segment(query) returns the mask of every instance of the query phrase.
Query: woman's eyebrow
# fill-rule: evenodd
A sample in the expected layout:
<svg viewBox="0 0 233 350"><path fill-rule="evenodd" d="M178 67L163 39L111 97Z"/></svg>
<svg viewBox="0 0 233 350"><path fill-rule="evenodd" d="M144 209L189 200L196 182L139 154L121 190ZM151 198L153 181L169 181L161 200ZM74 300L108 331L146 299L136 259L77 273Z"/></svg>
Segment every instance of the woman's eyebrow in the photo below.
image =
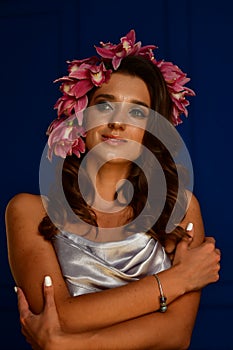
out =
<svg viewBox="0 0 233 350"><path fill-rule="evenodd" d="M144 106L148 108L150 108L150 106L147 106L149 105L144 102L139 100L131 100L130 103L132 103Z"/></svg>
<svg viewBox="0 0 233 350"><path fill-rule="evenodd" d="M116 97L114 95L108 94L100 94L95 96L95 100L97 100L99 98L105 98L109 100L110 101L116 101ZM140 105L144 106L148 108L150 108L145 102L135 99L131 100L128 102L131 103Z"/></svg>
<svg viewBox="0 0 233 350"><path fill-rule="evenodd" d="M101 93L95 96L95 100L100 99L98 98L103 98L108 100L109 101L116 101L116 97L114 95L110 94L107 94Z"/></svg>

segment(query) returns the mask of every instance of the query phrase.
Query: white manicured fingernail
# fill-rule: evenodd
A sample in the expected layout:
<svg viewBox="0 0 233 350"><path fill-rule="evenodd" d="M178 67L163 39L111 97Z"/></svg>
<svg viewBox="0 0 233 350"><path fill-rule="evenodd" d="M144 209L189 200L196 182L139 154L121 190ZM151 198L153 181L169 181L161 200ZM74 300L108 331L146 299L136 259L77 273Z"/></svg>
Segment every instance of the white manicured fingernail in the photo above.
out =
<svg viewBox="0 0 233 350"><path fill-rule="evenodd" d="M190 224L189 222L186 228L186 231L192 231L193 227L193 223L190 222Z"/></svg>
<svg viewBox="0 0 233 350"><path fill-rule="evenodd" d="M50 276L45 276L44 281L45 286L48 287L52 286L52 281Z"/></svg>
<svg viewBox="0 0 233 350"><path fill-rule="evenodd" d="M17 293L17 287L15 285L14 288L15 293Z"/></svg>

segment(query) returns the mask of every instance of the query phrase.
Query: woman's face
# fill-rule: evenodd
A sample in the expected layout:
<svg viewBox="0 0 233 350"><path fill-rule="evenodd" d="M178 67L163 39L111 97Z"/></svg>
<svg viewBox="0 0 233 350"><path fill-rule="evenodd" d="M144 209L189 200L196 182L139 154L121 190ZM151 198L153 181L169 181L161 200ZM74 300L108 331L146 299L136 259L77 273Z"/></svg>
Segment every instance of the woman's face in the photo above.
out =
<svg viewBox="0 0 233 350"><path fill-rule="evenodd" d="M88 150L93 150L95 146L96 155L104 157L106 161L117 159L125 159L134 160L141 154L141 146L150 111L150 95L147 87L144 81L137 77L120 73L113 73L109 81L96 90L91 99L86 114L85 122L87 131L86 142L86 146Z"/></svg>

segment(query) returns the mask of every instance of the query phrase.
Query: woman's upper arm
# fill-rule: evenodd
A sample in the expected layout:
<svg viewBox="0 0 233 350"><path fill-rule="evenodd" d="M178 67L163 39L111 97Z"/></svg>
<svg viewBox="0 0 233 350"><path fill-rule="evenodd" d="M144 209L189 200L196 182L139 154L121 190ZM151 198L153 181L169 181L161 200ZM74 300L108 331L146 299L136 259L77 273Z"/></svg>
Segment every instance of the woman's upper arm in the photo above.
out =
<svg viewBox="0 0 233 350"><path fill-rule="evenodd" d="M184 220L182 221L181 226L186 229L187 224L191 222L192 222L194 226L193 233L194 231L193 238L192 242L189 246L194 247L200 245L203 241L205 236L204 225L201 210L200 205L198 200L194 194L189 193L188 196L190 196L190 200L186 215L185 216Z"/></svg>
<svg viewBox="0 0 233 350"><path fill-rule="evenodd" d="M12 274L17 285L22 287L29 302L30 307L33 312L37 313L41 311L43 307L42 283L45 275L49 275L53 278L54 284L60 286L59 291L61 297L68 297L69 295L63 279L55 253L51 243L43 239L38 230L38 225L45 214L45 210L40 196L23 193L15 196L8 203L5 214L8 252L8 258Z"/></svg>

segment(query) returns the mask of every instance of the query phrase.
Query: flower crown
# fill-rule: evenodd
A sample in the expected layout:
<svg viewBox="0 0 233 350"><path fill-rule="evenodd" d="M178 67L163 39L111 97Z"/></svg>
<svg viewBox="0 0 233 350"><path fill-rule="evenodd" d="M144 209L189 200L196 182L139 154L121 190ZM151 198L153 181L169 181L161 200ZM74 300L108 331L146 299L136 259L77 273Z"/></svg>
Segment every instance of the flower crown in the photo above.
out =
<svg viewBox="0 0 233 350"><path fill-rule="evenodd" d="M172 117L172 122L174 126L183 123L179 115L184 114L187 118L188 114L186 107L190 104L186 97L187 95L194 96L194 91L184 86L190 79L180 68L171 62L167 62L163 60L157 61L154 56L153 50L158 48L154 45L141 46L141 41L135 43L136 39L134 30L130 30L128 34L120 39L120 44L104 43L100 41L101 47L94 46L99 57L95 56L79 60L67 61L68 65L68 75L55 80L54 82L61 82L60 89L63 94L54 105L54 109L57 109L57 117L50 125L47 130L49 151L48 152L48 157L51 161L53 153L60 157L64 158L68 155L74 154L78 157L85 152L85 144L83 140L85 136L85 131L82 126L82 115L88 104L88 100L87 93L95 87L99 87L108 82L111 76L112 72L117 70L120 65L123 58L127 56L141 56L153 62L160 70L166 83L173 104ZM110 62L113 69L108 69Z"/></svg>

